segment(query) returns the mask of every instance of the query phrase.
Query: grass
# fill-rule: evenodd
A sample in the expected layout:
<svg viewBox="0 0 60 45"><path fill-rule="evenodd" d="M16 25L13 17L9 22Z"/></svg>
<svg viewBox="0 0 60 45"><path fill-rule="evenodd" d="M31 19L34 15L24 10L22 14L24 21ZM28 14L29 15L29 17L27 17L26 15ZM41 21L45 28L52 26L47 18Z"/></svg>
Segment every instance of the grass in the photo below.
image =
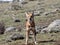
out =
<svg viewBox="0 0 60 45"><path fill-rule="evenodd" d="M12 10L6 10L7 7L9 7L9 4L6 3L0 4L0 10L3 10L0 12L0 21L4 21L5 22L6 27L9 27L9 26L17 26L17 25L20 25L22 29L22 32L16 32L16 33L20 33L23 34L25 36L25 31L23 29L25 28L25 23L26 22L25 19L27 18L25 17L25 13L27 10L38 10L38 8L37 8L37 3L38 3L38 1L34 1L32 2L32 1L29 2L28 0L28 4L25 4L23 8L19 10L14 10L12 11ZM60 39L60 32L59 33L52 33L51 34L49 33L49 34L40 34L41 33L37 34L36 38L37 37L37 42L38 42L38 45L55 45L55 42L51 41L51 40L55 40L56 41ZM35 19L35 24L41 26L49 25L53 20L55 20L55 19L60 19L60 12L58 12L56 14L49 14L47 16L36 16L34 18ZM24 40L16 40L16 41L12 41L12 42L5 42L5 39L10 36L9 35L13 34L13 32L12 33L7 33L8 34L0 35L0 45L23 45L25 43L25 39ZM51 11L53 9L50 5L54 5L55 3L52 2L55 2L57 3L60 4L60 2L59 2L60 0L56 1L56 0L52 0L51 2L50 0L45 0L45 1L43 1L43 4L40 4L40 7L39 8L42 8L43 7L45 9L45 11L49 12L48 11ZM16 17L19 18L21 21L20 23L16 23L13 21L13 19L12 19L12 14L16 14ZM30 42L32 42L32 39L30 39ZM54 35L54 36L51 36L51 35ZM41 3L40 1L39 3ZM10 14L11 16L9 16ZM1 6L2 5L2 6ZM58 5L57 5L58 6ZM15 33L15 32L14 32Z"/></svg>
<svg viewBox="0 0 60 45"><path fill-rule="evenodd" d="M38 45L54 45L55 43L54 41L58 41L59 40L60 36L58 36L60 33L51 33L51 34L37 34L37 42L38 42ZM19 45L25 44L25 39L24 40L16 40L16 41L12 41L12 42L4 42L5 39L8 36L12 34L5 34L5 35L0 35L0 43L1 45L17 45L18 44ZM29 42L32 43L33 42L31 38ZM54 36L51 36L51 35L54 35ZM24 35L25 35L25 32ZM55 40L53 41L53 40ZM21 33L22 34L22 33ZM52 40L52 41L51 40Z"/></svg>

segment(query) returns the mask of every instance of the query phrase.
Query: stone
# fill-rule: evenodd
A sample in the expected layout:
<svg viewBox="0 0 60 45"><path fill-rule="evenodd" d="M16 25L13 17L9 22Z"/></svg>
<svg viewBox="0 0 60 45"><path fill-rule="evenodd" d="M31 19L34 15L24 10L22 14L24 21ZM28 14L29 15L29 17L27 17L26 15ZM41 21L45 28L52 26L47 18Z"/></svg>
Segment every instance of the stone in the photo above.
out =
<svg viewBox="0 0 60 45"><path fill-rule="evenodd" d="M60 32L60 19L57 19L53 21L48 27L41 30L41 33L44 33L49 32L49 33L53 32L57 33L55 32Z"/></svg>
<svg viewBox="0 0 60 45"><path fill-rule="evenodd" d="M10 42L18 40L23 40L25 37L22 35L18 33L14 33L14 34L8 36L5 41L8 42Z"/></svg>
<svg viewBox="0 0 60 45"><path fill-rule="evenodd" d="M19 40L20 38L20 40L24 39L24 36L18 33L17 34L13 34L10 36L11 40Z"/></svg>
<svg viewBox="0 0 60 45"><path fill-rule="evenodd" d="M17 27L11 27L13 26L6 28L5 33L7 32L11 32L17 29L15 28Z"/></svg>
<svg viewBox="0 0 60 45"><path fill-rule="evenodd" d="M41 27L39 26L35 26L36 32L36 33L40 33Z"/></svg>
<svg viewBox="0 0 60 45"><path fill-rule="evenodd" d="M38 11L34 11L34 16L40 16L40 12Z"/></svg>
<svg viewBox="0 0 60 45"><path fill-rule="evenodd" d="M20 20L19 19L15 19L14 22L20 22Z"/></svg>

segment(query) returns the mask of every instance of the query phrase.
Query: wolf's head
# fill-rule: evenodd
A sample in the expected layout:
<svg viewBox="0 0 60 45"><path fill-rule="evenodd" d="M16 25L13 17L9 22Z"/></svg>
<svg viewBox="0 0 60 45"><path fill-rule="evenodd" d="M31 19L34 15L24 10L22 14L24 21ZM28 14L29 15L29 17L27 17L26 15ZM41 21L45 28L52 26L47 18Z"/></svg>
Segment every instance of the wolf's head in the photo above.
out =
<svg viewBox="0 0 60 45"><path fill-rule="evenodd" d="M26 12L27 21L32 21L34 17L34 13L32 12Z"/></svg>

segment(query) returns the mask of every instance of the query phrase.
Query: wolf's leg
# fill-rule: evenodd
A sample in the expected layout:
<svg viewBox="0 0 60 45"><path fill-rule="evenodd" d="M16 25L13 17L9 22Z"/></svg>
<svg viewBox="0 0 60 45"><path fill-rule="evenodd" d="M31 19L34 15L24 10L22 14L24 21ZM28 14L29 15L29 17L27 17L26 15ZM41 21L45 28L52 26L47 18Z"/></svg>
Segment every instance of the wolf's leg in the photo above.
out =
<svg viewBox="0 0 60 45"><path fill-rule="evenodd" d="M36 39L36 30L34 28L33 33L33 39L35 44L37 44Z"/></svg>
<svg viewBox="0 0 60 45"><path fill-rule="evenodd" d="M26 45L28 45L29 35L29 30L27 30L26 33Z"/></svg>

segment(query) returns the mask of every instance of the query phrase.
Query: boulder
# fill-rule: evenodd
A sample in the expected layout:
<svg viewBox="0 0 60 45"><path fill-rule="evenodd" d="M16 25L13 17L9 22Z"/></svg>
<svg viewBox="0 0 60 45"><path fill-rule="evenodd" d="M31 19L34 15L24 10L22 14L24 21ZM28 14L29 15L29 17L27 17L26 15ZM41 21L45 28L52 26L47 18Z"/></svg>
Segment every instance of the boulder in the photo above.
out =
<svg viewBox="0 0 60 45"><path fill-rule="evenodd" d="M42 33L49 32L60 32L60 19L56 19L58 20L54 20L48 27L41 30Z"/></svg>

